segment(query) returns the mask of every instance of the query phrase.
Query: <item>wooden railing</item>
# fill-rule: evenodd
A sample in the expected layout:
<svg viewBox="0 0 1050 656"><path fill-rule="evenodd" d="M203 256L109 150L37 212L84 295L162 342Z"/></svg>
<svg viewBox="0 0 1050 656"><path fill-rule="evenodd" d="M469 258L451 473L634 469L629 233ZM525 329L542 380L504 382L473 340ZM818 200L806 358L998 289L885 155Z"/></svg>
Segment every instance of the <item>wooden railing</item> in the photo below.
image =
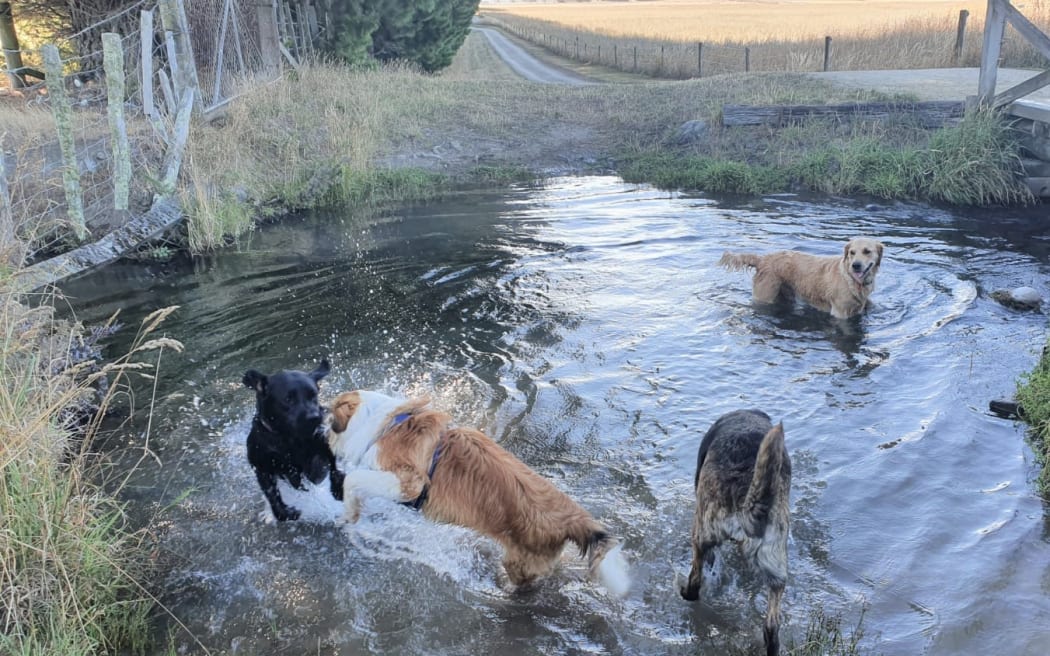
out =
<svg viewBox="0 0 1050 656"><path fill-rule="evenodd" d="M977 100L979 104L996 108L1005 106L1045 86L1050 85L1050 69L1044 71L1023 82L996 95L995 90L998 64L1005 25L1010 24L1035 48L1047 59L1050 67L1050 37L1026 18L1011 4L1010 0L988 0L988 5L985 24Z"/></svg>

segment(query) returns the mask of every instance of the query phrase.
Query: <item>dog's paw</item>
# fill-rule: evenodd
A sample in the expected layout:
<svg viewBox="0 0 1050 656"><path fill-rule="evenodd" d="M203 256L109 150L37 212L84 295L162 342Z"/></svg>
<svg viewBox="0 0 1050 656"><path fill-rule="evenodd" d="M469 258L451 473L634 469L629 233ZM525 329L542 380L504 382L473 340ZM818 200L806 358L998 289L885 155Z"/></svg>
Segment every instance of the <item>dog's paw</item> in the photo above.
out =
<svg viewBox="0 0 1050 656"><path fill-rule="evenodd" d="M699 588L695 588L691 589L688 585L682 585L679 590L682 598L688 601L694 601L698 600L699 596Z"/></svg>
<svg viewBox="0 0 1050 656"><path fill-rule="evenodd" d="M263 510L258 513L258 520L263 523L268 525L276 522L277 521L268 505L264 510Z"/></svg>
<svg viewBox="0 0 1050 656"><path fill-rule="evenodd" d="M299 519L301 513L298 509L290 506L285 506L285 507L275 510L272 516L278 521L293 521Z"/></svg>

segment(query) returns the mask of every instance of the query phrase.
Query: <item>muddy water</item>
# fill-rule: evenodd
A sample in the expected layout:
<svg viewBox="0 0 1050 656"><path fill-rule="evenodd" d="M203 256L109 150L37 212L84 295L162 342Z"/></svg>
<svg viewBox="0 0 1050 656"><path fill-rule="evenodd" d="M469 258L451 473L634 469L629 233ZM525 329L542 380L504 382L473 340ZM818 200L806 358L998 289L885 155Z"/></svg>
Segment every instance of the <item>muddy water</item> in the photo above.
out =
<svg viewBox="0 0 1050 656"><path fill-rule="evenodd" d="M717 415L741 407L758 407L784 422L794 467L791 575L785 600L784 639L798 638L809 616L821 607L854 623L864 608L865 645L885 654L1045 654L1050 644L1050 532L1031 481L1037 469L1019 426L987 414L987 401L1010 396L1017 376L1031 368L1045 339L1046 317L1005 310L987 297L993 289L1031 284L1045 295L1050 242L1031 216L998 212L969 217L913 205L866 209L853 201L811 203L789 196L737 203L666 193L599 177L556 179L544 187L475 194L366 221L340 213L318 214L259 230L244 249L192 262L114 266L65 286L79 317L92 322L119 308L129 326L154 308L181 305L164 330L187 344L185 355L164 355L152 426L140 419L148 403L144 389L136 396L137 418L107 444L124 464L139 463L124 491L137 518L153 518L163 550L163 602L187 629L175 633L180 653L680 654L721 653L727 644L760 645L764 592L728 550L708 569L701 603L684 603L675 590L688 568L693 466L700 437ZM360 524L347 532L331 523L339 507L319 493L295 500L310 521L265 526L256 519L263 502L244 456L253 398L238 382L245 369L308 368L324 355L334 364L323 395L358 386L408 394L427 391L463 423L479 426L564 489L624 538L636 582L629 597L615 602L583 579L583 566L571 556L552 578L528 592L507 590L500 576L495 545L464 530L428 523L410 509L371 501ZM808 308L754 308L746 275L714 266L722 251L791 248L831 256L854 234L876 235L887 245L873 310L861 319L841 323ZM119 353L131 329L110 348Z"/></svg>

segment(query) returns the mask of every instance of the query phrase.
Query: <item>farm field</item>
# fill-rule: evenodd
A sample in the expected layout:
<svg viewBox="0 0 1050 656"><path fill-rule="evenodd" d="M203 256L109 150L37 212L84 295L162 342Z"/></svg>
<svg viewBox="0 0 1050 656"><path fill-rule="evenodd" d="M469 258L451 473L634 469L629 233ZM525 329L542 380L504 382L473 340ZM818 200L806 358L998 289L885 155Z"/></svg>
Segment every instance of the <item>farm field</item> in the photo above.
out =
<svg viewBox="0 0 1050 656"><path fill-rule="evenodd" d="M979 62L986 0L785 0L775 1L659 0L652 2L611 2L548 4L481 4L482 19L560 55L660 78L685 78L731 72L906 69L978 66ZM1046 59L1013 29L1006 30L1000 65L1023 68L1043 68ZM1050 0L1033 0L1017 6L1028 19L1045 30L1050 29ZM961 10L969 11L961 45L957 41Z"/></svg>
<svg viewBox="0 0 1050 656"><path fill-rule="evenodd" d="M961 9L969 10L971 19L983 17L987 3L983 0L795 0L742 0L731 2L723 0L658 0L651 2L613 2L509 4L482 3L480 11L497 16L504 14L553 22L565 27L608 35L679 41L761 41L773 39L822 37L829 34L871 34L887 31L905 22L957 21Z"/></svg>

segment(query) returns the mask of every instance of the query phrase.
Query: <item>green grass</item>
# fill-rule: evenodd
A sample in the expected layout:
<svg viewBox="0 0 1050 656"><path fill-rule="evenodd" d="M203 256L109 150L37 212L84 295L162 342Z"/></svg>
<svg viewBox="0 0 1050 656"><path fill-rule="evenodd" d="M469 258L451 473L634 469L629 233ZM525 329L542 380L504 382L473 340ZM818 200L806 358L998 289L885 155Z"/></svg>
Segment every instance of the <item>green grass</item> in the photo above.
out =
<svg viewBox="0 0 1050 656"><path fill-rule="evenodd" d="M1018 384L1016 398L1023 410L1023 417L1031 428L1030 434L1033 447L1042 465L1037 485L1044 499L1050 500L1050 343L1048 343L1034 369L1023 377Z"/></svg>
<svg viewBox="0 0 1050 656"><path fill-rule="evenodd" d="M1021 180L1021 168L1017 145L999 115L989 112L971 112L956 126L945 127L930 134L927 143L917 143L914 131L905 132L903 137L877 125L854 127L850 133L838 134L839 126L791 127L759 139L731 133L714 145L715 155L684 153L665 149L629 150L622 158L621 174L627 181L651 183L662 188L700 190L712 193L758 194L784 191L805 190L837 195L866 195L888 200L897 199L923 200L954 205L1004 205L1029 203L1034 199Z"/></svg>

